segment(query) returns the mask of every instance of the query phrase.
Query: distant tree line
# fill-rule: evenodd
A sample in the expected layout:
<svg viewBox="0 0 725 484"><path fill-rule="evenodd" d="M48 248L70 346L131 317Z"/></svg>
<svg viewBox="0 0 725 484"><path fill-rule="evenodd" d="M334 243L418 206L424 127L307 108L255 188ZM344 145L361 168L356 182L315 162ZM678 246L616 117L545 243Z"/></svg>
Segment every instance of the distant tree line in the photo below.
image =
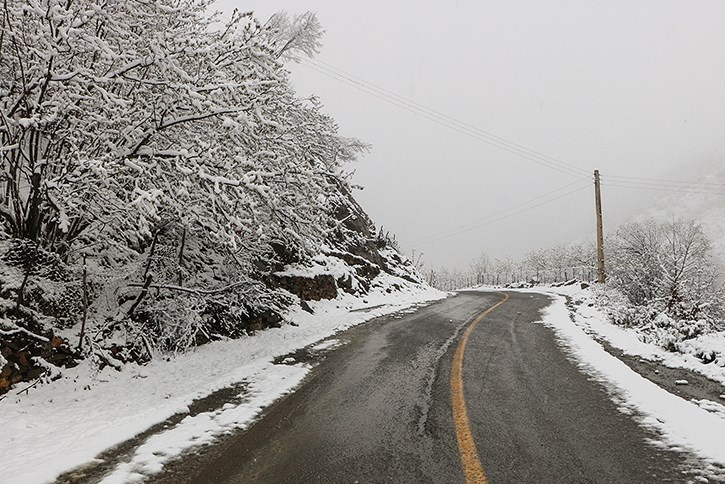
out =
<svg viewBox="0 0 725 484"><path fill-rule="evenodd" d="M469 263L468 267L463 270L443 268L436 269L422 267L421 272L426 278L429 284L444 290L456 289L474 285L503 285L524 282L535 284L546 284L566 281L570 279L591 280L596 275L596 249L593 243L580 243L582 244L559 245L549 248L531 250L523 258L518 260L511 257L493 258L483 252Z"/></svg>

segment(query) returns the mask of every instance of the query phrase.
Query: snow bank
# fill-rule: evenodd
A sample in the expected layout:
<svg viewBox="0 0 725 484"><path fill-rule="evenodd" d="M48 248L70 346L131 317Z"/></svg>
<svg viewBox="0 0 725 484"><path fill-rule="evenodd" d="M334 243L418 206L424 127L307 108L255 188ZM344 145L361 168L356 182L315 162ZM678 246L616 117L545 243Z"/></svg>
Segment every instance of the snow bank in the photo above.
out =
<svg viewBox="0 0 725 484"><path fill-rule="evenodd" d="M119 372L108 368L101 372L93 372L87 364L64 372L63 378L51 384L30 389L26 394L18 395L13 390L0 404L0 426L3 437L0 441L0 453L3 457L3 479L14 484L42 483L52 480L63 472L91 461L102 451L131 438L175 414L188 413L191 402L217 391L240 383L247 384L243 401L194 416L188 416L178 424L149 438L137 449L130 462L115 469L107 482L127 482L160 470L165 462L192 446L208 442L222 433L249 425L262 409L280 396L293 390L310 369L301 365L273 365L274 358L302 348L359 323L425 302L445 298L446 294L435 289L418 286L382 273L367 296L359 298L343 293L333 301L309 302L314 314L297 309L287 317L298 325L265 330L247 338L211 343L174 357L155 359L145 366L127 365ZM400 291L386 292L394 283L401 287Z"/></svg>
<svg viewBox="0 0 725 484"><path fill-rule="evenodd" d="M577 286L537 289L532 292L542 292L570 297L576 305L575 321L586 332L602 338L614 347L627 354L658 362L670 368L682 368L699 373L716 382L725 385L725 332L710 333L679 343L680 352L671 352L651 342L645 342L645 337L638 332L636 328L625 328L611 323L605 312L595 304L596 299L591 289L582 290ZM695 355L714 351L720 354L712 363L706 364Z"/></svg>
<svg viewBox="0 0 725 484"><path fill-rule="evenodd" d="M624 411L629 410L638 415L641 424L657 431L662 435L664 443L671 447L679 447L689 450L711 463L725 467L725 421L721 415L709 412L705 408L668 392L635 372L619 359L609 354L579 326L573 322L564 297L557 295L552 305L545 310L542 323L554 330L560 342L576 360L581 368L597 380L605 384L614 399Z"/></svg>

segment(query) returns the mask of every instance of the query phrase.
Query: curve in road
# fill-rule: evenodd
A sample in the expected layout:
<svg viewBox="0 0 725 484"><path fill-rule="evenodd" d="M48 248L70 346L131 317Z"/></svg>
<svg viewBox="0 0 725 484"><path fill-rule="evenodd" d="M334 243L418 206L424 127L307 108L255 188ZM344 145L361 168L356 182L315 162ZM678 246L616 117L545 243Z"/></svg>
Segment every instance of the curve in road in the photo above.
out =
<svg viewBox="0 0 725 484"><path fill-rule="evenodd" d="M383 317L336 336L349 343L329 354L311 373L299 390L274 404L255 425L169 465L165 472L152 481L163 483L412 483L466 483L467 472L462 469L453 407L452 384L460 370L460 392L465 395L465 411L472 445L487 472L472 479L487 479L489 483L638 483L685 482L686 456L648 444L658 436L640 427L632 417L620 412L601 383L591 380L560 348L552 331L537 321L550 300L547 296L510 292L507 302L481 316L481 312L501 301L501 293L467 292L431 305L403 317ZM461 367L455 370L456 352L460 349Z"/></svg>

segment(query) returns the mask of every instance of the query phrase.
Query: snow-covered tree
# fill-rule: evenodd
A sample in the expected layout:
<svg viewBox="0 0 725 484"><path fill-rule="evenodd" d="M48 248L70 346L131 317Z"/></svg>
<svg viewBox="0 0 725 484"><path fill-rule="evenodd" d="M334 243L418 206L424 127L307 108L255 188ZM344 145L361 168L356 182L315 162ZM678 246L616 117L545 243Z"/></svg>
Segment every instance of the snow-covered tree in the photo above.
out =
<svg viewBox="0 0 725 484"><path fill-rule="evenodd" d="M341 163L354 156L361 144L338 136L334 121L321 113L318 101L296 98L279 58L283 54L309 55L317 51L321 29L312 13L290 20L283 15L263 26L251 14L235 12L229 20L207 13L213 2L202 0L117 1L8 0L0 24L0 155L2 159L0 210L5 231L15 237L27 238L60 251L82 234L117 238L142 247L160 222L169 220L215 238L232 249L252 253L264 250L271 241L300 249L321 239L334 223L329 216L330 198L334 196Z"/></svg>
<svg viewBox="0 0 725 484"><path fill-rule="evenodd" d="M537 281L544 281L546 278L546 272L549 268L549 260L550 260L546 251L542 249L534 249L526 254L522 262L527 271L533 274Z"/></svg>
<svg viewBox="0 0 725 484"><path fill-rule="evenodd" d="M640 306L649 305L664 311L672 317L689 320L717 316L721 310L722 291L718 283L718 274L712 260L710 243L701 226L693 220L674 220L663 222L649 220L644 222L632 223L621 227L610 241L608 273L612 284L621 290L633 304Z"/></svg>
<svg viewBox="0 0 725 484"><path fill-rule="evenodd" d="M492 269L495 276L495 281L490 281L500 284L511 282L513 282L515 273L517 268L517 263L511 256L507 255L502 258L495 258L493 264Z"/></svg>
<svg viewBox="0 0 725 484"><path fill-rule="evenodd" d="M322 30L313 13L292 17L280 13L264 24L249 13L234 12L230 17L210 13L213 0L6 0L0 22L0 233L3 238L26 239L36 251L56 252L64 262L82 246L96 273L89 275L95 294L105 291L106 306L90 324L100 339L122 327L127 336L143 340L147 347L181 349L214 336L244 333L246 322L282 308L285 296L270 284L268 275L282 265L319 251L332 234L342 234L338 211L349 199L349 189L342 166L368 147L357 140L339 136L334 120L322 113L318 99L297 97L283 62L318 52Z"/></svg>
<svg viewBox="0 0 725 484"><path fill-rule="evenodd" d="M308 12L292 17L285 12L279 12L271 17L265 25L274 33L272 37L273 45L277 56L297 61L300 55L312 57L318 53L321 46L320 38L324 32L315 14Z"/></svg>
<svg viewBox="0 0 725 484"><path fill-rule="evenodd" d="M489 256L485 252L481 252L475 259L473 259L469 265L469 269L472 274L476 277L477 283L482 283L485 276L487 274L491 271L493 264Z"/></svg>

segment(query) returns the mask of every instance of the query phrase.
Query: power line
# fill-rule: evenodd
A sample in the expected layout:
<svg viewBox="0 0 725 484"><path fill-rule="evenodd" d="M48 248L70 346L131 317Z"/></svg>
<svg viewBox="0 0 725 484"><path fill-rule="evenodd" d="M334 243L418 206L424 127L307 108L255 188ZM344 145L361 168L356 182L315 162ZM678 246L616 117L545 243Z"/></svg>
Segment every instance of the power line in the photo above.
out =
<svg viewBox="0 0 725 484"><path fill-rule="evenodd" d="M665 191L679 191L720 194L725 192L725 185L720 186L716 185L709 186L677 184L661 181L646 182L620 179L608 176L601 179L609 186L615 186L636 188L649 189L657 189Z"/></svg>
<svg viewBox="0 0 725 484"><path fill-rule="evenodd" d="M504 215L484 223L478 224L470 228L450 233L421 243L413 244L411 245L424 245L442 240L474 230L520 214L562 198L585 189L589 188L589 184L586 185L565 193L556 197L551 198L542 202L507 215Z"/></svg>
<svg viewBox="0 0 725 484"><path fill-rule="evenodd" d="M589 173L575 165L534 150L522 145L484 130L401 95L368 81L337 67L333 66L318 59L309 59L304 62L306 62L324 70L334 75L376 91L381 94L402 102L413 108L427 113L452 123L460 127L509 146L545 161L566 169L585 174Z"/></svg>
<svg viewBox="0 0 725 484"><path fill-rule="evenodd" d="M425 237L417 241L411 245L419 246L442 240L474 230L517 215L549 203L588 188L588 184L533 205L531 203L554 194L581 182L581 179L571 183L496 213L480 219L463 224L449 231ZM668 192L673 192L716 195L725 195L725 192L671 188L667 189L648 186L634 186L608 182L602 182L603 186L622 188L650 190ZM519 210L515 210L521 207L526 207Z"/></svg>
<svg viewBox="0 0 725 484"><path fill-rule="evenodd" d="M707 194L707 193L716 194L721 194L725 193L725 187L717 188L678 185L656 184L645 184L633 182L621 181L616 180L612 181L606 180L605 184L609 186L615 186L631 188L637 188L664 191L671 191L676 192L680 191Z"/></svg>
<svg viewBox="0 0 725 484"><path fill-rule="evenodd" d="M588 172L574 165L531 149L519 144L488 132L384 88L320 60L304 59L300 62L310 69L338 81L395 106L429 120L464 135L493 146L543 166L577 178L574 182L498 213L457 227L456 231L439 236L427 236L417 245L423 245L455 236L511 217L585 189L588 185L576 189L526 208L531 203L558 192L583 180L589 176ZM614 187L645 190L716 195L725 195L725 191L716 191L721 188L725 190L725 183L685 181L610 175L603 179L602 185ZM507 215L501 215L520 207L526 207Z"/></svg>
<svg viewBox="0 0 725 484"><path fill-rule="evenodd" d="M366 86L361 83L351 80L339 75L319 69L308 62L302 62L306 67L328 77L332 78L393 105L448 128L459 133L511 153L515 155L546 167L577 178L582 179L586 176L584 171L579 169L575 171L571 168L557 165L552 162L535 155L515 146L511 146L502 141L497 140L469 128L462 128L453 122L439 116L425 112L424 110L415 107L411 108L408 104L391 96L379 93L372 88Z"/></svg>
<svg viewBox="0 0 725 484"><path fill-rule="evenodd" d="M402 102L388 96L378 94L371 89L358 83L349 81L345 79L303 63L308 68L315 71L349 85L354 88L395 106L432 121L459 133L494 146L518 156L568 175L576 177L581 177L580 173L573 173L568 169L559 167L538 159L533 155L528 154L516 148L513 148L495 140L490 140L479 134L470 132L470 130L463 130L450 122L422 111L410 108Z"/></svg>
<svg viewBox="0 0 725 484"><path fill-rule="evenodd" d="M725 188L725 183L709 182L686 181L678 180L673 180L653 178L645 178L609 175L606 177L623 182L627 182L638 183L646 185L684 186L701 187L706 187L710 186L718 188Z"/></svg>
<svg viewBox="0 0 725 484"><path fill-rule="evenodd" d="M480 219L481 223L474 221L464 224L455 228L453 232L443 232L438 235L431 235L418 240L411 246L419 246L424 245L442 240L466 233L471 231L494 223L520 214L588 188L589 184L577 188L555 197L543 201L537 204L529 205L534 201L539 200L581 182L581 179L569 184L499 212ZM675 188L669 189L646 186L632 186L615 183L607 183L601 182L603 186L622 188L652 190L656 191L700 194L721 195L725 195L725 192L685 190ZM511 213L507 213L520 207L526 207Z"/></svg>
<svg viewBox="0 0 725 484"><path fill-rule="evenodd" d="M574 165L506 139L472 125L410 99L330 64L318 59L303 59L302 63L307 67L319 73L344 83L384 101L442 125L448 128L492 145L526 159L575 177L588 176L588 172ZM707 182L700 182L610 175L606 178L611 178L622 183L632 183L636 182L644 186L656 186L671 187L677 190L684 188L688 190L712 187L725 189L725 183Z"/></svg>
<svg viewBox="0 0 725 484"><path fill-rule="evenodd" d="M725 195L725 191L715 191L711 190L709 191L703 190L689 189L685 187L679 188L670 188L642 185L631 185L619 183L606 182L602 182L603 186L641 190L657 191L662 192L673 193L671 192L680 193L700 194L707 195Z"/></svg>
<svg viewBox="0 0 725 484"><path fill-rule="evenodd" d="M477 224L467 228L433 238L427 236L425 241L417 245L423 245L436 241L455 236L497 222L551 202L587 188L588 184L553 198L506 215L501 215L557 192L577 183L588 177L588 173L579 168L562 162L481 130L460 121L402 97L369 83L372 87L366 85L366 81L359 82L346 76L311 62L302 62L306 67L319 73L344 83L359 90L407 111L430 120L462 134L487 143L526 159L577 178L574 182L498 213L488 217L482 220L495 218L486 222ZM468 226L476 222L469 222L461 227Z"/></svg>
<svg viewBox="0 0 725 484"><path fill-rule="evenodd" d="M551 158L500 137L496 136L450 117L432 109L386 90L364 80L358 81L320 65L306 62L306 67L351 86L366 93L413 113L447 127L453 130L487 143L526 159L550 168L563 172L572 176L580 176L588 172L572 165L568 165L555 159Z"/></svg>
<svg viewBox="0 0 725 484"><path fill-rule="evenodd" d="M692 185L679 184L660 182L639 182L635 181L614 179L609 177L602 177L603 180L606 180L611 183L624 184L634 186L661 188L686 189L687 190L721 190L725 190L725 186L714 186Z"/></svg>
<svg viewBox="0 0 725 484"><path fill-rule="evenodd" d="M418 243L427 243L429 239L433 239L445 234L472 226L490 220L490 219L512 211L522 207L524 207L536 201L544 198L555 193L559 192L576 184L580 184L582 180L577 180L573 182L523 202L501 211L495 214L471 221L461 225L453 227L448 230L427 236L419 240Z"/></svg>

